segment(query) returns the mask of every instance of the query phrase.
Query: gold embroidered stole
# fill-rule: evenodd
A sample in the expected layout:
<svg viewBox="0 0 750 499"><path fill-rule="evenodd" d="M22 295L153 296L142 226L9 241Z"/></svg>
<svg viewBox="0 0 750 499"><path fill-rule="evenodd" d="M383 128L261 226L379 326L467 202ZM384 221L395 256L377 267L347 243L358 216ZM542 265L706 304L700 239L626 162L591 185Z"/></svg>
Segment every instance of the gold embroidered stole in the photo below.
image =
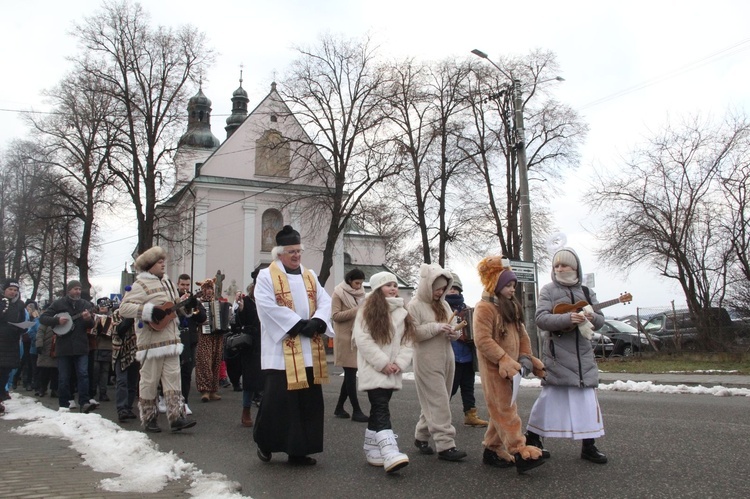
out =
<svg viewBox="0 0 750 499"><path fill-rule="evenodd" d="M300 337L299 335L293 338L288 336L283 339L283 343L288 390L304 389L310 387L307 381ZM272 281L277 305L286 307L295 310L287 274L280 268L278 263L275 261L270 264L269 269ZM313 362L314 384L320 384L329 383L325 348L322 336L317 333L311 340ZM315 313L317 302L317 281L312 272L306 269L302 275L308 300L309 314L310 318Z"/></svg>

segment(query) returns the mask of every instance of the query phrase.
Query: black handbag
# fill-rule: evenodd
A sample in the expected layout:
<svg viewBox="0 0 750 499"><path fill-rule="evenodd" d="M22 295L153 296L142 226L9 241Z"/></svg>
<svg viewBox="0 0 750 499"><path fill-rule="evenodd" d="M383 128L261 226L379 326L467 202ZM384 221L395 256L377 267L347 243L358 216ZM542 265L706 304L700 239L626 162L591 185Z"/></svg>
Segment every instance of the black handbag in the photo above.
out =
<svg viewBox="0 0 750 499"><path fill-rule="evenodd" d="M253 337L247 334L241 332L228 335L226 339L225 347L230 353L234 354L247 349L251 348L253 344Z"/></svg>

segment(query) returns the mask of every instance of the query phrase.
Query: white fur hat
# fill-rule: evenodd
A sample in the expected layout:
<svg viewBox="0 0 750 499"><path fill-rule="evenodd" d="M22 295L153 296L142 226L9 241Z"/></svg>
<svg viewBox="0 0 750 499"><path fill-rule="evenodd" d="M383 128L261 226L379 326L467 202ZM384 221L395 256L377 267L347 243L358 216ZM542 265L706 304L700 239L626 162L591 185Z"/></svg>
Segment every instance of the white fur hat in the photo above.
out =
<svg viewBox="0 0 750 499"><path fill-rule="evenodd" d="M375 274L370 277L369 284L372 292L388 283L393 282L398 283L397 277L393 274L389 272L384 271Z"/></svg>

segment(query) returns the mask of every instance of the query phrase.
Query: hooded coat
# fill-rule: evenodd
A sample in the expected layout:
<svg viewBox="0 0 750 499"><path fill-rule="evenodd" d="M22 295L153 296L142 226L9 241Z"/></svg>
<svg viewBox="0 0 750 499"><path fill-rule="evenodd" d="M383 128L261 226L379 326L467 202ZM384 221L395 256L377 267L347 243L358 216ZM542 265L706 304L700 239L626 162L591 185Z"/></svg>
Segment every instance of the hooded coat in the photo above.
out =
<svg viewBox="0 0 750 499"><path fill-rule="evenodd" d="M423 264L420 269L420 279L415 297L408 303L408 310L415 322L416 328L416 341L414 350L413 363L417 392L421 408L421 414L415 430L415 439L426 441L432 436L439 452L455 447L455 429L451 422L450 398L455 370L455 358L450 338L440 331L445 322L438 322L432 306L433 298L432 284L440 275L447 280L447 289L450 289L453 279L451 272L442 268L436 264ZM452 310L442 295L438 304L445 309L446 320L452 316Z"/></svg>
<svg viewBox="0 0 750 499"><path fill-rule="evenodd" d="M581 285L583 275L579 257L571 248L565 248L576 257L578 283L572 286L566 286L559 282L553 269L551 274L552 282L545 285L540 292L536 314L536 323L542 334L544 345L542 359L547 372L546 378L542 381L543 385L586 387L598 387L598 366L597 366L591 342L583 336L570 320L571 313L557 314L553 313L554 305L575 303L579 301L588 301ZM595 312L594 317L591 321L596 331L604 325L605 318L601 312ZM589 290L592 305L598 303L594 290Z"/></svg>

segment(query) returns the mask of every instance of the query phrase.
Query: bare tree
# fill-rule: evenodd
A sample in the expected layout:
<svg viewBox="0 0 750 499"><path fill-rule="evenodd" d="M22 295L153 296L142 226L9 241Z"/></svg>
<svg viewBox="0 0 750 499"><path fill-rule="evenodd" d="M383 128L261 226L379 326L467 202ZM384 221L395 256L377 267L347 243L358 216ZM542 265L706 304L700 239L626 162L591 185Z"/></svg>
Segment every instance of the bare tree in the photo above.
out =
<svg viewBox="0 0 750 499"><path fill-rule="evenodd" d="M55 109L55 113L42 118L30 117L29 122L44 148L48 166L58 169L64 181L58 185L58 193L68 208L81 222L79 252L75 260L82 286L82 297L90 299L91 284L89 278L92 263L91 249L96 233L96 214L99 209L108 206L112 200L114 177L110 168L113 151L120 138L123 123L110 113L117 104L108 90L98 87L97 82L89 81L86 74L72 73L65 77L57 87L45 93Z"/></svg>
<svg viewBox="0 0 750 499"><path fill-rule="evenodd" d="M719 176L719 183L722 194L720 203L722 216L719 221L721 229L720 238L730 242L732 251L728 262L727 283L728 303L735 309L746 315L750 314L750 199L748 191L750 184L750 123L745 115L736 115L729 118L735 123L734 127L737 131L737 143L728 154L728 160L723 163Z"/></svg>
<svg viewBox="0 0 750 499"><path fill-rule="evenodd" d="M307 133L303 136L284 138L297 156L306 161L305 175L313 185L324 185L327 193L308 196L305 200L314 202L325 209L328 224L319 281L324 284L330 276L335 245L350 218L369 191L378 183L399 171L399 162L384 132L386 113L384 70L377 64L376 51L369 40L345 40L328 34L322 37L316 46L309 48L298 48L299 57L293 64L278 92Z"/></svg>
<svg viewBox="0 0 750 499"><path fill-rule="evenodd" d="M635 152L618 175L600 176L587 195L590 205L604 215L607 231L597 257L613 266L628 269L640 264L657 268L661 275L676 281L681 287L690 311L697 319L703 345L710 346L709 326L713 317L711 307L722 307L725 298L728 270L735 247L732 241L722 237L722 225L731 220L730 210L722 209L723 194L718 185L719 174L733 159L738 146L746 150L747 123L729 120L720 126L694 116L677 126L669 124Z"/></svg>
<svg viewBox="0 0 750 499"><path fill-rule="evenodd" d="M70 210L60 193L66 182L56 170L48 167L49 162L44 150L36 143L29 141L13 141L0 162L0 245L0 253L3 263L0 267L0 277L11 276L31 284L30 297L34 300L41 289L46 289L51 293L56 279L67 272L67 262L74 260L68 254L78 252L79 219ZM63 229L67 236L64 244L58 244L58 235ZM66 185L72 191L76 189L76 185Z"/></svg>
<svg viewBox="0 0 750 499"><path fill-rule="evenodd" d="M521 258L520 197L518 179L517 140L513 117L513 98L510 81L502 74L485 64L476 64L468 84L466 99L469 109L471 125L462 138L460 145L478 173L471 185L481 194L472 200L470 208L473 232L489 234L504 254L515 259ZM505 59L499 62L506 72L522 82L523 104L530 197L534 205L532 220L536 255L543 255L536 260L543 260L546 249L542 244L554 223L546 201L558 193L554 186L567 170L577 167L579 159L579 148L589 129L577 113L568 106L548 97L549 83L555 80L559 69L554 53L537 49L525 56Z"/></svg>
<svg viewBox="0 0 750 499"><path fill-rule="evenodd" d="M100 12L87 18L75 27L74 33L83 49L83 53L74 59L78 67L90 80L93 88L104 89L118 104L111 110L122 115L124 139L118 144L122 153L112 157L110 168L131 198L135 209L138 226L138 252L144 251L153 244L156 207L162 196L170 192L173 170L169 171L168 158L174 147L178 131L182 124L183 105L187 98L187 88L213 61L213 52L205 47L205 35L192 26L187 25L176 28L151 25L149 17L139 4L126 1L107 1Z"/></svg>
<svg viewBox="0 0 750 499"><path fill-rule="evenodd" d="M403 193L401 205L418 229L423 261L429 263L433 260L433 249L439 264L445 266L448 245L458 239L462 217L454 216L461 203L460 191L451 187L467 172L466 158L456 145L466 125L461 115L464 107L465 82L470 72L470 66L464 61L449 59L432 64L423 64L408 60L392 66L390 79L393 90L389 92L392 111L392 121L395 126L394 137L408 166L393 186Z"/></svg>

